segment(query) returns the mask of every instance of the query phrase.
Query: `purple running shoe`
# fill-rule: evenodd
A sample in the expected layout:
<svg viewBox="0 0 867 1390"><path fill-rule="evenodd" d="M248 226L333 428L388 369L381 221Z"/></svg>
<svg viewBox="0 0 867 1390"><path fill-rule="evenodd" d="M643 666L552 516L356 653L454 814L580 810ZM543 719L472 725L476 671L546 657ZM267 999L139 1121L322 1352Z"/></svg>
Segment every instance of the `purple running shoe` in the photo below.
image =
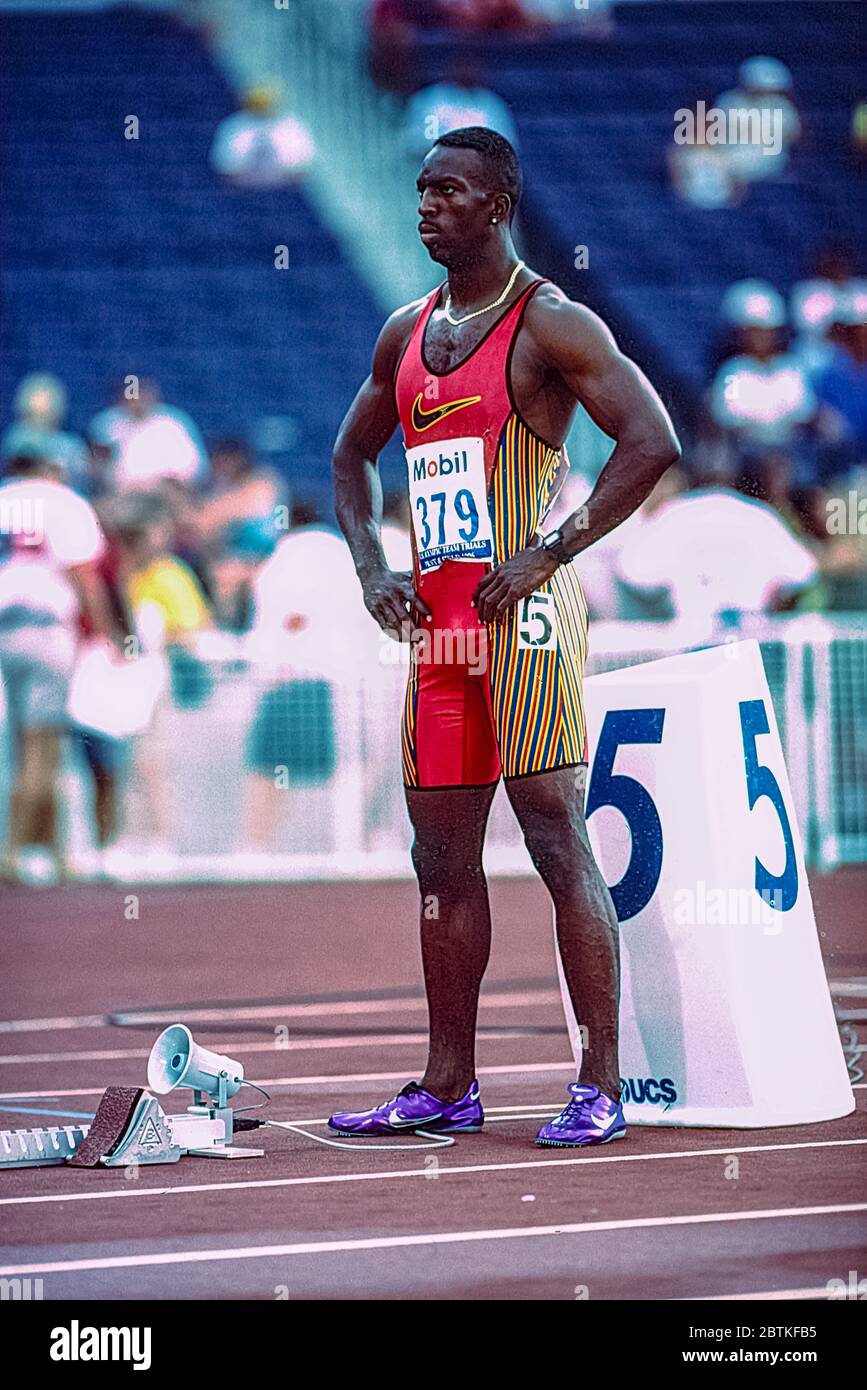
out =
<svg viewBox="0 0 867 1390"><path fill-rule="evenodd" d="M413 1132L420 1129L434 1133L475 1132L481 1130L484 1120L484 1113L480 1100L478 1082L474 1079L463 1098L451 1103L440 1100L414 1082L410 1082L393 1098L376 1108L360 1112L339 1112L331 1115L328 1122L329 1128L346 1137L381 1136L403 1131Z"/></svg>
<svg viewBox="0 0 867 1390"><path fill-rule="evenodd" d="M537 1134L536 1143L542 1146L577 1146L604 1143L626 1136L626 1124L620 1103L613 1101L596 1087L572 1083L567 1087L573 1098L556 1119L544 1125Z"/></svg>

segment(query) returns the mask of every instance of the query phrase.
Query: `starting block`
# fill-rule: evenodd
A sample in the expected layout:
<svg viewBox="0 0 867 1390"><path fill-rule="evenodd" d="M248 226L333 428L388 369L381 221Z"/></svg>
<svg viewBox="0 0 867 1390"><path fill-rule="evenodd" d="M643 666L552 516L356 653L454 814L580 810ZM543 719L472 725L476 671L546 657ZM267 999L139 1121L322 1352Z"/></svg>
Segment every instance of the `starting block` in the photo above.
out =
<svg viewBox="0 0 867 1390"><path fill-rule="evenodd" d="M177 1163L184 1154L231 1159L262 1156L263 1149L233 1147L231 1110L218 1110L205 1104L193 1105L183 1114L167 1116L154 1096L142 1088L110 1087L104 1092L91 1125L0 1131L0 1169L65 1164L78 1167L127 1167L139 1165Z"/></svg>
<svg viewBox="0 0 867 1390"><path fill-rule="evenodd" d="M621 1096L627 1121L645 1124L735 1127L781 1126L830 1120L853 1112L855 1104L824 970L793 799L759 645L746 640L588 678L585 687L592 758L585 801L588 831L598 864L611 891L621 930ZM558 955L562 999L579 1076L584 1048L594 1044L575 1019Z"/></svg>

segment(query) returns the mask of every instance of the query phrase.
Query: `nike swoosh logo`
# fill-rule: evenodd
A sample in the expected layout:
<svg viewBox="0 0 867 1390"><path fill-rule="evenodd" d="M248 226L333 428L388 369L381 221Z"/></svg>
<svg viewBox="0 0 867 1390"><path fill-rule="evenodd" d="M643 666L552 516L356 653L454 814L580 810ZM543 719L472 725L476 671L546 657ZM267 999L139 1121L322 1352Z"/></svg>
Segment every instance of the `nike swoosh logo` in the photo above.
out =
<svg viewBox="0 0 867 1390"><path fill-rule="evenodd" d="M390 1127L397 1128L415 1127L423 1123L428 1123L432 1120L440 1118L442 1111L435 1115L422 1118L418 1118L405 1119L398 1115L396 1111L391 1111L388 1122Z"/></svg>
<svg viewBox="0 0 867 1390"><path fill-rule="evenodd" d="M413 428L416 432L423 432L451 414L466 407L480 402L482 397L478 396L456 400L436 406L429 410L422 409L423 393L419 392L413 403L411 414L411 421Z"/></svg>

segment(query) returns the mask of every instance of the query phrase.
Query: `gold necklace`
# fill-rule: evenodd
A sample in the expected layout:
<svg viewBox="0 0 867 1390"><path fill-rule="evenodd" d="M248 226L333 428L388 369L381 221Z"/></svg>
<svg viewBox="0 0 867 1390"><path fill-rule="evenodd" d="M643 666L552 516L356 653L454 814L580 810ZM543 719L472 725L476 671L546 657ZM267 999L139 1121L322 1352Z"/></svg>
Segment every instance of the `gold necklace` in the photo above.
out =
<svg viewBox="0 0 867 1390"><path fill-rule="evenodd" d="M525 265L525 261L518 261L508 282L498 298L490 304L481 309L474 311L459 318L454 318L450 312L452 300L450 293L447 299L444 310L447 321L455 327L469 320L486 313L502 304L513 286L518 275Z"/></svg>

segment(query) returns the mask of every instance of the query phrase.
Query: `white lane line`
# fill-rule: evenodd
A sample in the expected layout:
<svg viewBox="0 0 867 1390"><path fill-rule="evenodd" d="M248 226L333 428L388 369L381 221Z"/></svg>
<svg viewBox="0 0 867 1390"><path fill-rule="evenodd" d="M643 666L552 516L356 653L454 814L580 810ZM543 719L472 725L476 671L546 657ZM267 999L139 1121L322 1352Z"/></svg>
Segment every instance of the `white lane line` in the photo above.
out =
<svg viewBox="0 0 867 1390"><path fill-rule="evenodd" d="M430 1179L430 1168L420 1168L268 1179L256 1179L161 1187L142 1187L125 1179L125 1187L99 1192L45 1194L0 1198L0 1206L34 1205L155 1196L171 1196L220 1191L327 1185L374 1181L388 1181L412 1178ZM842 1147L867 1144L866 1139L813 1141L748 1146L739 1146L639 1154L613 1154L549 1158L499 1163L456 1165L440 1164L436 1177L533 1169L572 1167L583 1164L599 1165L693 1159L712 1156L728 1157L733 1154L766 1153L830 1147Z"/></svg>
<svg viewBox="0 0 867 1390"><path fill-rule="evenodd" d="M398 1071L308 1075L270 1079L259 1079L258 1084L270 1090L308 1086L318 1087L406 1080L406 1070ZM559 1063L537 1063L497 1065L478 1068L478 1076L498 1077L545 1073L573 1073L575 1069L574 1061ZM0 1092L0 1101L7 1100L57 1099L74 1097L101 1096L106 1088L102 1087L41 1090L19 1090ZM867 1082L852 1084L853 1091L867 1090Z"/></svg>
<svg viewBox="0 0 867 1390"><path fill-rule="evenodd" d="M411 1235L319 1242L299 1242L276 1245L152 1253L132 1253L120 1256L46 1262L0 1267L0 1277L96 1270L203 1263L414 1247L571 1235L677 1226L702 1225L773 1219L788 1219L822 1215L850 1214L867 1209L867 1203L824 1206L694 1214L666 1217L639 1218L545 1226L428 1233Z"/></svg>
<svg viewBox="0 0 867 1390"><path fill-rule="evenodd" d="M306 1003L201 1007L188 1008L184 1006L150 1011L114 1010L109 1014L4 1020L0 1020L0 1035L5 1034L114 1026L110 1020L112 1016L122 1016L134 1020L135 1024L160 1026L175 1021L181 1013L186 1023L225 1022L277 1018L341 1017L371 1015L381 1013L422 1011L427 1008L426 999L418 996L405 996L387 999L327 1001ZM560 992L550 989L537 989L519 993L505 992L483 993L479 1001L479 1008L501 1008L561 1004ZM829 988L833 994L852 997L867 994L867 982L857 981L831 981Z"/></svg>
<svg viewBox="0 0 867 1390"><path fill-rule="evenodd" d="M285 1040L255 1043L238 1043L221 1041L220 1045L230 1048L233 1055L272 1054L276 1052L296 1052L334 1050L351 1050L356 1048L414 1046L428 1044L427 1032L397 1035L388 1033L360 1036L354 1035L337 1035L311 1040ZM136 1060L148 1058L150 1049L114 1049L107 1050L67 1052L63 1051L45 1053L0 1055L0 1065L53 1064L72 1062ZM515 1040L514 1028L505 1027L486 1032L482 1041Z"/></svg>
<svg viewBox="0 0 867 1390"><path fill-rule="evenodd" d="M361 1082L386 1082L398 1080L406 1081L407 1071L398 1071L308 1075L270 1079L260 1079L258 1083L267 1089L286 1088L298 1086L328 1086ZM574 1061L558 1063L503 1064L478 1068L478 1076L500 1075L505 1076L554 1072L575 1073ZM94 1088L79 1088L60 1090L17 1090L0 1093L0 1100L16 1100L98 1095L102 1095L105 1090L105 1086Z"/></svg>
<svg viewBox="0 0 867 1390"><path fill-rule="evenodd" d="M91 1028L109 1025L107 1015L89 1015L73 1017L63 1017L29 1020L0 1020L0 1034L22 1032L51 1031L65 1029Z"/></svg>
<svg viewBox="0 0 867 1390"><path fill-rule="evenodd" d="M113 1010L112 1015L128 1018L138 1025L165 1025L181 1017L188 1023L247 1021L272 1018L280 1020L316 1017L339 1017L425 1011L428 1007L425 998L419 995L389 999L351 1000L294 1004L280 1003L261 1005L163 1009L147 1012L135 1010ZM4 1034L115 1026L108 1014L52 1018L0 1020L0 1034ZM550 989L482 994L479 1003L479 1008L501 1008L549 1005L562 1002L559 992Z"/></svg>

